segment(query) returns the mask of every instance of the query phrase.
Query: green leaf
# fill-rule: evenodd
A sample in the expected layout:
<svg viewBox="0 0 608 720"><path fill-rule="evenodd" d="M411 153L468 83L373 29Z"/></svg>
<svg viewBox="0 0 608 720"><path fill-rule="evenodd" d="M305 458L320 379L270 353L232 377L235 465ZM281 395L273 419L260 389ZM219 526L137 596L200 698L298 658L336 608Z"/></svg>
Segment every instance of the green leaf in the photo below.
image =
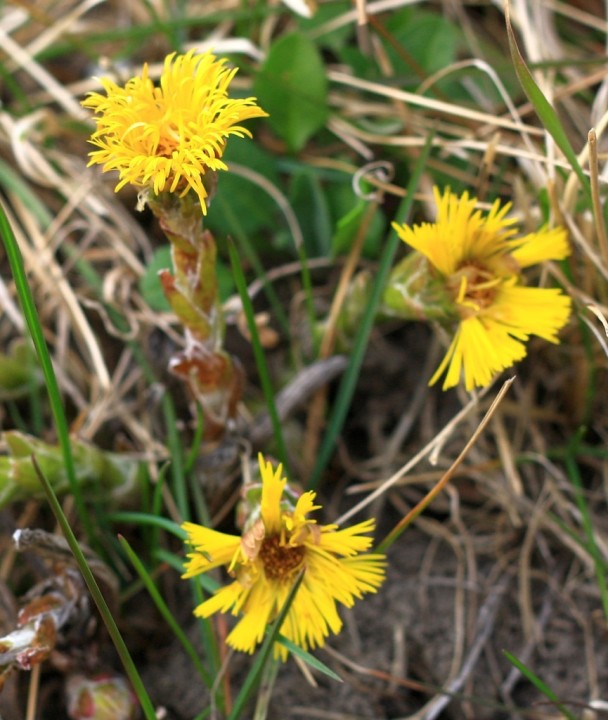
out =
<svg viewBox="0 0 608 720"><path fill-rule="evenodd" d="M332 224L327 197L327 190L322 187L316 172L312 169L304 168L294 174L290 187L289 198L303 233L306 253L307 257L324 257L329 254L332 229Z"/></svg>
<svg viewBox="0 0 608 720"><path fill-rule="evenodd" d="M331 242L331 249L333 257L348 253L348 252L362 222L369 203L359 199L356 204L337 221L335 230ZM369 226L364 243L363 256L372 258L376 257L381 247L381 236L383 229L383 223L381 215L377 212Z"/></svg>
<svg viewBox="0 0 608 720"><path fill-rule="evenodd" d="M144 299L151 309L157 312L169 312L171 308L162 289L161 283L157 273L164 269L168 269L172 268L171 253L170 245L165 245L155 250L153 256L139 282L139 290Z"/></svg>
<svg viewBox="0 0 608 720"><path fill-rule="evenodd" d="M540 90L528 68L519 50L511 23L507 4L505 17L509 44L513 63L517 76L528 98L534 107L541 121L567 159L578 178L584 191L589 199L591 199L590 182L580 166L577 156L571 145L569 140L556 112Z"/></svg>
<svg viewBox="0 0 608 720"><path fill-rule="evenodd" d="M261 106L270 114L269 123L278 136L284 140L292 152L298 152L312 135L324 125L329 114L327 100L328 84L322 59L314 43L306 37L300 34L293 33L283 36L272 45L266 60L254 84L254 93L257 97Z"/></svg>
<svg viewBox="0 0 608 720"><path fill-rule="evenodd" d="M285 646L294 655L314 669L321 672L336 681L343 682L342 678L327 666L315 657L283 636L279 634L279 643Z"/></svg>
<svg viewBox="0 0 608 720"><path fill-rule="evenodd" d="M568 720L576 720L576 716L570 712L559 700L556 694L536 674L514 655L503 649L503 653L506 657L530 682L554 704L556 709Z"/></svg>
<svg viewBox="0 0 608 720"><path fill-rule="evenodd" d="M438 14L407 8L394 14L386 24L386 28L411 59L428 75L432 74L447 67L454 62L461 35L459 28L446 18ZM404 59L399 57L394 48L389 45L387 50L392 58L396 68L403 67ZM404 67L411 74L412 67ZM417 76L415 83L420 82L421 78Z"/></svg>
<svg viewBox="0 0 608 720"><path fill-rule="evenodd" d="M298 23L302 31L307 34L318 34L317 41L319 46L331 49L335 52L352 42L353 31L351 23L334 26L333 22L351 9L352 3L347 0L335 0L330 3L320 4L311 18L299 18ZM323 29L325 34L319 34ZM326 29L331 26L331 31Z"/></svg>
<svg viewBox="0 0 608 720"><path fill-rule="evenodd" d="M234 172L230 172L234 163L252 169L265 177L271 185L280 186L280 180L277 172L276 159L253 142L232 137L223 158L228 164L229 172L219 173L217 192L209 206L208 214L205 220L205 227L209 229L220 239L228 235L237 236L241 232L252 237L264 228L275 228L277 208L274 201L263 188L259 187L248 178L240 176L236 167ZM238 218L238 227L233 223L232 218Z"/></svg>

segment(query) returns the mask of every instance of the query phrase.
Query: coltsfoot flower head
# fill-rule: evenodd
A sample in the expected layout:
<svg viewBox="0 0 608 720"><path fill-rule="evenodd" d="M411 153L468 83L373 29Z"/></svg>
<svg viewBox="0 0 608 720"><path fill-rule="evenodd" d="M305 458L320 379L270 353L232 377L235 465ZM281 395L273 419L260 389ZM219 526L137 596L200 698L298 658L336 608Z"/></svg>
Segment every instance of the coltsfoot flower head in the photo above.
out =
<svg viewBox="0 0 608 720"><path fill-rule="evenodd" d="M511 366L526 356L526 343L533 334L554 343L559 342L557 332L567 323L572 301L558 289L526 287L522 273L523 268L548 260L561 260L570 253L566 232L563 228L544 229L521 237L516 237L515 220L507 217L511 204L502 205L497 200L486 215L475 209L478 201L464 193L460 198L447 189L443 195L434 187L437 210L437 221L411 227L393 223L398 236L428 261L429 280L434 286L441 285L441 296L447 299L447 311L443 319L458 326L447 353L430 382L434 383L447 370L443 390L455 386L459 381L463 370L466 390L488 385L494 374Z"/></svg>
<svg viewBox="0 0 608 720"><path fill-rule="evenodd" d="M251 136L250 131L239 124L244 120L268 115L256 105L255 98L233 99L228 98L228 88L238 69L226 68L224 59L218 59L209 52L199 54L191 51L183 55L172 53L166 57L158 87L148 76L148 64L144 65L141 75L131 78L123 88L106 77L100 80L106 94L90 93L81 103L96 113L97 128L89 141L100 149L91 152L89 165L102 164L104 171L117 170L119 175L116 191L128 184L153 191L157 195L163 192L177 193L183 197L190 189L195 192L205 214L208 192L203 178L207 172L228 169L222 158L228 135Z"/></svg>
<svg viewBox="0 0 608 720"><path fill-rule="evenodd" d="M319 525L307 515L320 507L314 504L315 492L304 492L292 505L280 464L276 469L260 455L258 459L262 482L260 503L257 512L251 514L241 536L226 534L188 522L182 525L191 548L183 577L190 578L220 566L226 566L233 581L194 609L197 616L206 618L217 612L230 612L241 617L226 641L237 650L251 653L263 639L266 628L280 612L299 573L303 570L304 576L280 632L290 641L304 649L321 647L330 633L338 633L343 625L337 610L337 602L349 607L366 593L375 593L385 578L385 555L367 553L372 543L371 533L375 526L374 519L341 530L335 525ZM274 655L286 659L289 651L277 642Z"/></svg>

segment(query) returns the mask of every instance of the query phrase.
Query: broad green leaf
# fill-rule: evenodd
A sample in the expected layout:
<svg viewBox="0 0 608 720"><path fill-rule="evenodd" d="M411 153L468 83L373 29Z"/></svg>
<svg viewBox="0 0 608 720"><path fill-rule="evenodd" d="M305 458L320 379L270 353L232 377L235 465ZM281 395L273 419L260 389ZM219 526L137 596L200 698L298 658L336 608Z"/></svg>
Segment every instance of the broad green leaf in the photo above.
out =
<svg viewBox="0 0 608 720"><path fill-rule="evenodd" d="M299 26L303 32L307 34L314 33L320 29L333 26L331 22L348 12L352 7L352 3L347 0L338 0L332 2L319 5L314 15L310 18L303 18L299 19ZM347 44L352 42L353 32L352 24L339 25L322 35L318 35L316 39L319 46L337 51Z"/></svg>
<svg viewBox="0 0 608 720"><path fill-rule="evenodd" d="M157 312L169 312L171 308L163 292L160 280L158 276L159 271L165 269L170 269L172 266L170 245L168 245L157 248L152 257L139 281L139 290L144 299L151 309Z"/></svg>
<svg viewBox="0 0 608 720"><path fill-rule="evenodd" d="M374 59L361 51L359 47L351 44L341 48L337 53L340 63L349 67L352 74L356 77L363 79L368 79L374 81L378 79L378 69L377 64Z"/></svg>
<svg viewBox="0 0 608 720"><path fill-rule="evenodd" d="M454 62L461 34L457 26L441 15L416 9L407 8L395 13L386 24L386 28L406 53L419 67L425 74L429 75L446 67ZM403 65L404 60L398 58L398 53L389 45L389 52L396 61L398 67ZM422 78L418 77L416 82L420 82Z"/></svg>
<svg viewBox="0 0 608 720"><path fill-rule="evenodd" d="M250 169L261 175L272 185L279 186L280 182L276 167L276 160L248 138L242 141L238 138L231 138L223 158L228 163L229 172L218 173L218 184L215 196L209 205L208 213L205 219L205 227L209 229L220 239L228 235L237 236L242 232L252 237L262 229L276 226L277 207L275 202L265 190L246 178L239 175L237 170L230 172L231 166L237 164ZM232 218L238 218L238 228L233 223Z"/></svg>
<svg viewBox="0 0 608 720"><path fill-rule="evenodd" d="M270 115L268 121L276 134L284 140L291 151L296 152L302 149L309 138L324 125L329 114L327 100L328 84L322 59L314 43L303 35L295 33L282 36L273 44L254 84L254 92L260 104Z"/></svg>

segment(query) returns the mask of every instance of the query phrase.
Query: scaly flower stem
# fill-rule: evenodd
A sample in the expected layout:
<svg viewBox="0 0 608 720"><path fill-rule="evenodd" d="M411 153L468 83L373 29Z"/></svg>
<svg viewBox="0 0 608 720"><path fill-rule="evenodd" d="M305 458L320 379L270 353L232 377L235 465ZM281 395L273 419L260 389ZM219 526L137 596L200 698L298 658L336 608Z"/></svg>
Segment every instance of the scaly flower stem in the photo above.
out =
<svg viewBox="0 0 608 720"><path fill-rule="evenodd" d="M173 273L168 270L161 271L160 278L165 295L185 331L186 347L172 356L169 367L171 372L187 382L195 398L200 402L205 414L205 437L218 437L222 435L229 420L235 416L244 383L244 375L238 360L223 350L224 324L216 274L216 245L212 234L202 229L201 208L192 193L182 199L173 194L165 193L147 201L171 245L173 265ZM213 185L213 179L206 179L209 185Z"/></svg>

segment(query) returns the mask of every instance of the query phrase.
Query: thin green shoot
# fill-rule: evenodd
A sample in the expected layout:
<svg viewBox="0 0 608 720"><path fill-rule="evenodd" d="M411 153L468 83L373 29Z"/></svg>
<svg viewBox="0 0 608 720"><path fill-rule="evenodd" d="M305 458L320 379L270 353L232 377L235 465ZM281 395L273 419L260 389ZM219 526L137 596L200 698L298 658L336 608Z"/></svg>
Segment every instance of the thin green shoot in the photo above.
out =
<svg viewBox="0 0 608 720"><path fill-rule="evenodd" d="M208 672L203 665L195 649L159 592L152 578L139 558L133 550L128 542L123 536L119 535L119 542L142 581L159 612L169 626L191 660L196 670L207 687L212 687L213 681Z"/></svg>
<svg viewBox="0 0 608 720"><path fill-rule="evenodd" d="M146 718L146 720L156 720L155 710L117 626L113 616L102 594L69 523L49 482L42 472L34 455L32 461L45 493L50 506L74 556L79 569L92 596L119 656Z"/></svg>
<svg viewBox="0 0 608 720"><path fill-rule="evenodd" d="M512 59L516 74L528 98L534 107L545 128L551 135L569 162L580 182L587 199L591 202L591 192L590 181L583 171L557 114L536 83L525 62L519 50L510 20L509 7L508 2L505 7L505 16L507 32Z"/></svg>
<svg viewBox="0 0 608 720"><path fill-rule="evenodd" d="M571 452L566 455L565 461L567 472L573 486L576 502L580 513L584 532L587 541L586 545L589 553L593 559L597 583L605 618L608 619L608 591L605 564L598 546L588 505L585 496L578 464L575 459L577 448L581 433L577 433L571 440L568 447Z"/></svg>
<svg viewBox="0 0 608 720"><path fill-rule="evenodd" d="M268 630L262 645L257 653L253 666L247 675L235 702L228 720L238 720L242 717L246 704L258 685L264 668L268 662L272 662L271 654L275 643L278 639L279 633L304 577L303 570L296 580L276 620Z"/></svg>
<svg viewBox="0 0 608 720"><path fill-rule="evenodd" d="M184 465L184 471L188 476L194 469L195 464L200 454L201 445L202 445L205 426L205 421L204 412L201 404L197 402L196 407L197 420L194 435L188 452L185 458Z"/></svg>
<svg viewBox="0 0 608 720"><path fill-rule="evenodd" d="M350 357L350 362L343 376L317 458L308 482L308 489L315 489L334 450L336 441L344 423L354 392L381 296L393 263L394 256L401 241L393 230L386 244L372 288L370 299L360 324ZM412 206L415 192L427 162L432 143L432 136L429 137L417 161L406 190L406 195L396 217L407 219Z"/></svg>
<svg viewBox="0 0 608 720"><path fill-rule="evenodd" d="M118 523L119 522L141 525L149 525L157 527L171 533L183 542L187 536L178 524L167 518L160 516L133 511L117 511L108 513L107 520Z"/></svg>
<svg viewBox="0 0 608 720"><path fill-rule="evenodd" d="M217 642L210 619L200 618L199 627L204 654L213 666L213 674L217 675L221 666L221 659ZM189 580L193 595L193 607L200 605L205 599L203 590L210 596L220 588L220 584L208 575L203 574ZM153 555L157 561L163 562L174 569L181 575L184 570L183 559L166 550L160 549Z"/></svg>
<svg viewBox="0 0 608 720"><path fill-rule="evenodd" d="M239 251L243 253L252 267L256 277L261 281L268 301L285 337L289 339L291 332L289 320L272 284L268 281L265 270L255 249L250 241L230 203L220 195L213 201L221 206L225 218L226 226L231 228L231 232L238 243Z"/></svg>
<svg viewBox="0 0 608 720"><path fill-rule="evenodd" d="M503 650L503 653L512 664L543 694L553 703L558 711L568 720L576 720L576 718L560 701L556 694L536 675L526 665L510 652Z"/></svg>
<svg viewBox="0 0 608 720"><path fill-rule="evenodd" d="M285 469L288 473L289 468L287 451L283 436L282 427L276 406L274 390L272 386L264 353L257 328L253 307L247 291L247 287L237 251L233 243L229 242L228 248L236 285L240 296L247 322L256 363L275 438L278 448L279 455Z"/></svg>
<svg viewBox="0 0 608 720"><path fill-rule="evenodd" d="M22 309L42 370L66 471L78 516L90 545L94 546L94 535L91 519L84 504L80 486L77 479L68 426L61 395L37 310L27 278L20 250L3 207L0 204L0 235L4 243Z"/></svg>

